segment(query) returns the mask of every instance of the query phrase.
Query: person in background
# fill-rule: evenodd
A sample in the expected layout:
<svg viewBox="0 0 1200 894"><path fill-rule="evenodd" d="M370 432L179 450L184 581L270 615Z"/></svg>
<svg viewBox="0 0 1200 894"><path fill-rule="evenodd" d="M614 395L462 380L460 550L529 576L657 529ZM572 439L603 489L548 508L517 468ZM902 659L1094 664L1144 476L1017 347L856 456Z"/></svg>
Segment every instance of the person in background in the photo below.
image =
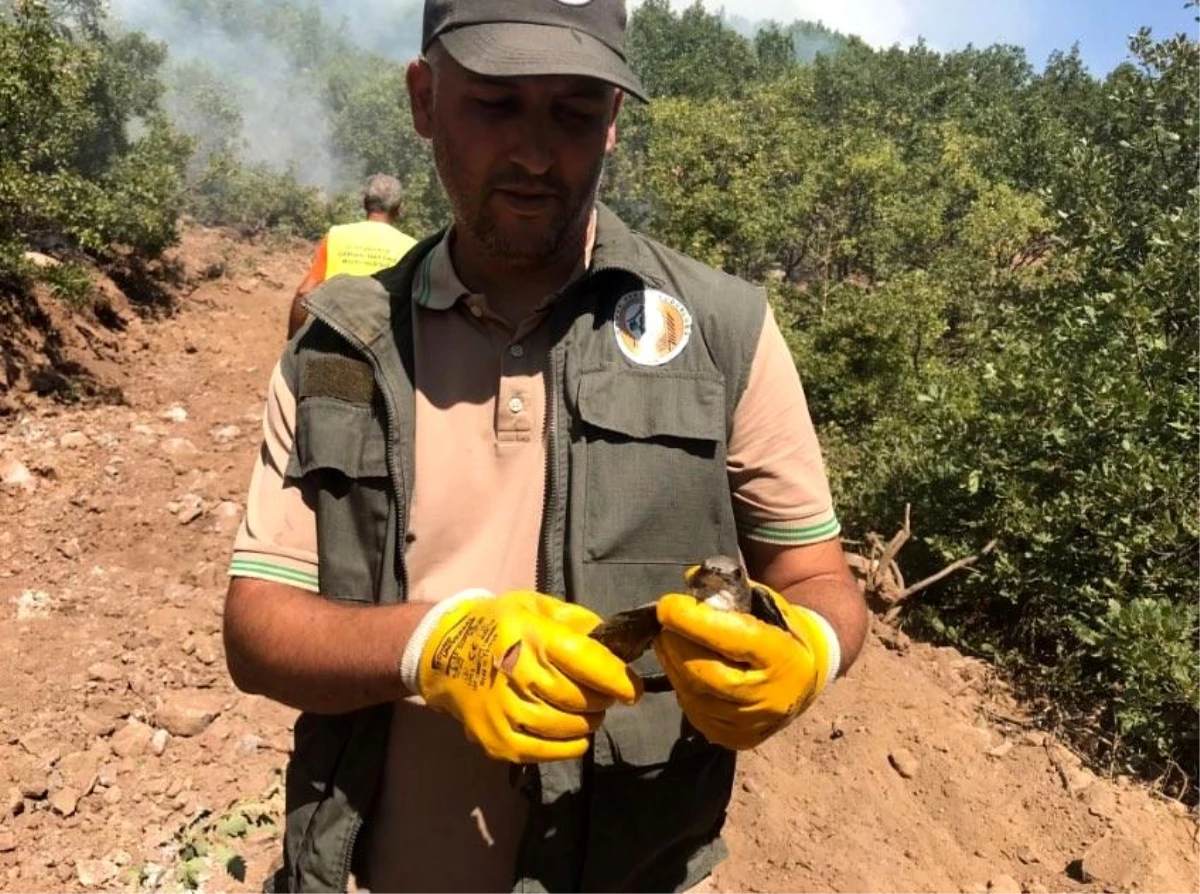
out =
<svg viewBox="0 0 1200 894"><path fill-rule="evenodd" d="M403 191L400 182L390 175L376 174L369 179L363 192L363 206L367 216L364 221L332 227L322 239L308 273L295 292L288 317L288 339L292 337L308 319L303 300L318 286L338 274L367 276L395 265L417 241L396 228L395 224L403 209Z"/></svg>

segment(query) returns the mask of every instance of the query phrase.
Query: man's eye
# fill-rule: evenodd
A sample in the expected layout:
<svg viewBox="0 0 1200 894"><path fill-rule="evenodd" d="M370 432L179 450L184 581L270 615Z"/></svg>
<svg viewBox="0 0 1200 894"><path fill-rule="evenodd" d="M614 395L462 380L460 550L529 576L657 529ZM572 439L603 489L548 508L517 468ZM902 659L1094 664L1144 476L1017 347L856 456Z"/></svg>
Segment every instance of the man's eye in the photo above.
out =
<svg viewBox="0 0 1200 894"><path fill-rule="evenodd" d="M558 112L563 118L573 123L582 124L588 124L594 122L599 118L599 114L594 110L590 108L584 108L565 106Z"/></svg>
<svg viewBox="0 0 1200 894"><path fill-rule="evenodd" d="M511 99L496 99L474 98L473 103L477 109L487 114L494 115L506 114L512 110L515 104Z"/></svg>

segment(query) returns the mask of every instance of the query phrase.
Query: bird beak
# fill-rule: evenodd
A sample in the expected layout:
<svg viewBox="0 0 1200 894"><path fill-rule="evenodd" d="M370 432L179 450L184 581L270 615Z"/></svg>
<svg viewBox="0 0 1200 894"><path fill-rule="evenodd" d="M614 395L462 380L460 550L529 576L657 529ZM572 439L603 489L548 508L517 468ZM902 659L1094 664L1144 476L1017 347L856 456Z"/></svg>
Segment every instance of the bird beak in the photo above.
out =
<svg viewBox="0 0 1200 894"><path fill-rule="evenodd" d="M695 585L696 578L702 567L702 564L697 564L692 566L691 566L685 571L683 576L686 585L690 588L694 587Z"/></svg>

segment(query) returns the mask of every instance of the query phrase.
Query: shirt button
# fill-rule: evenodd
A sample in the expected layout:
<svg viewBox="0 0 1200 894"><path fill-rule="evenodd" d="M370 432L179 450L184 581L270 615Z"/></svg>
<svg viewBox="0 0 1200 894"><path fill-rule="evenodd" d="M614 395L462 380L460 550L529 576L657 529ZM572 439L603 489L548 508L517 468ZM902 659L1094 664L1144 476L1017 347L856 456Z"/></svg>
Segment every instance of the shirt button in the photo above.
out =
<svg viewBox="0 0 1200 894"><path fill-rule="evenodd" d="M524 407L524 401L519 397L514 397L509 401L508 405L510 412L515 415L520 413Z"/></svg>
<svg viewBox="0 0 1200 894"><path fill-rule="evenodd" d="M525 348L520 344L513 344L508 351L513 358L520 359L525 355Z"/></svg>

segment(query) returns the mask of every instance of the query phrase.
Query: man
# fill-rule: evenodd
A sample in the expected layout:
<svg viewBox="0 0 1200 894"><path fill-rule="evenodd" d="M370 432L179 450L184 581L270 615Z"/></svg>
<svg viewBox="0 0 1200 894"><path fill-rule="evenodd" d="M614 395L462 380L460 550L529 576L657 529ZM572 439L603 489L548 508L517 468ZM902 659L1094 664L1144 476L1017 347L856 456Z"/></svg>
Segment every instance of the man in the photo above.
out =
<svg viewBox="0 0 1200 894"><path fill-rule="evenodd" d="M340 273L367 276L394 265L417 242L394 226L402 211L403 190L399 181L391 176L377 173L367 181L362 202L367 217L361 222L332 227L319 244L315 257L305 278L296 290L289 312L288 337L292 338L308 318L303 302L310 293L328 279Z"/></svg>
<svg viewBox="0 0 1200 894"><path fill-rule="evenodd" d="M284 866L275 883L295 889L341 889L350 879L377 891L685 890L703 881L725 854L720 832L732 786L736 750L753 747L797 716L856 656L866 633L866 609L844 561L822 461L797 374L761 290L705 267L627 229L595 196L604 159L613 146L623 94L645 97L623 56L625 14L621 0L426 0L422 50L406 74L416 130L432 142L437 168L455 211L452 228L420 243L395 267L372 278L333 281L309 297L312 319L288 345L270 383L262 448L234 555L225 618L227 660L237 685L301 709L288 774ZM771 588L788 630L680 596L685 569L708 555L740 553L753 579ZM662 630L650 651L628 667L588 634L604 615L656 599ZM642 681L665 671L675 691L642 692Z"/></svg>

